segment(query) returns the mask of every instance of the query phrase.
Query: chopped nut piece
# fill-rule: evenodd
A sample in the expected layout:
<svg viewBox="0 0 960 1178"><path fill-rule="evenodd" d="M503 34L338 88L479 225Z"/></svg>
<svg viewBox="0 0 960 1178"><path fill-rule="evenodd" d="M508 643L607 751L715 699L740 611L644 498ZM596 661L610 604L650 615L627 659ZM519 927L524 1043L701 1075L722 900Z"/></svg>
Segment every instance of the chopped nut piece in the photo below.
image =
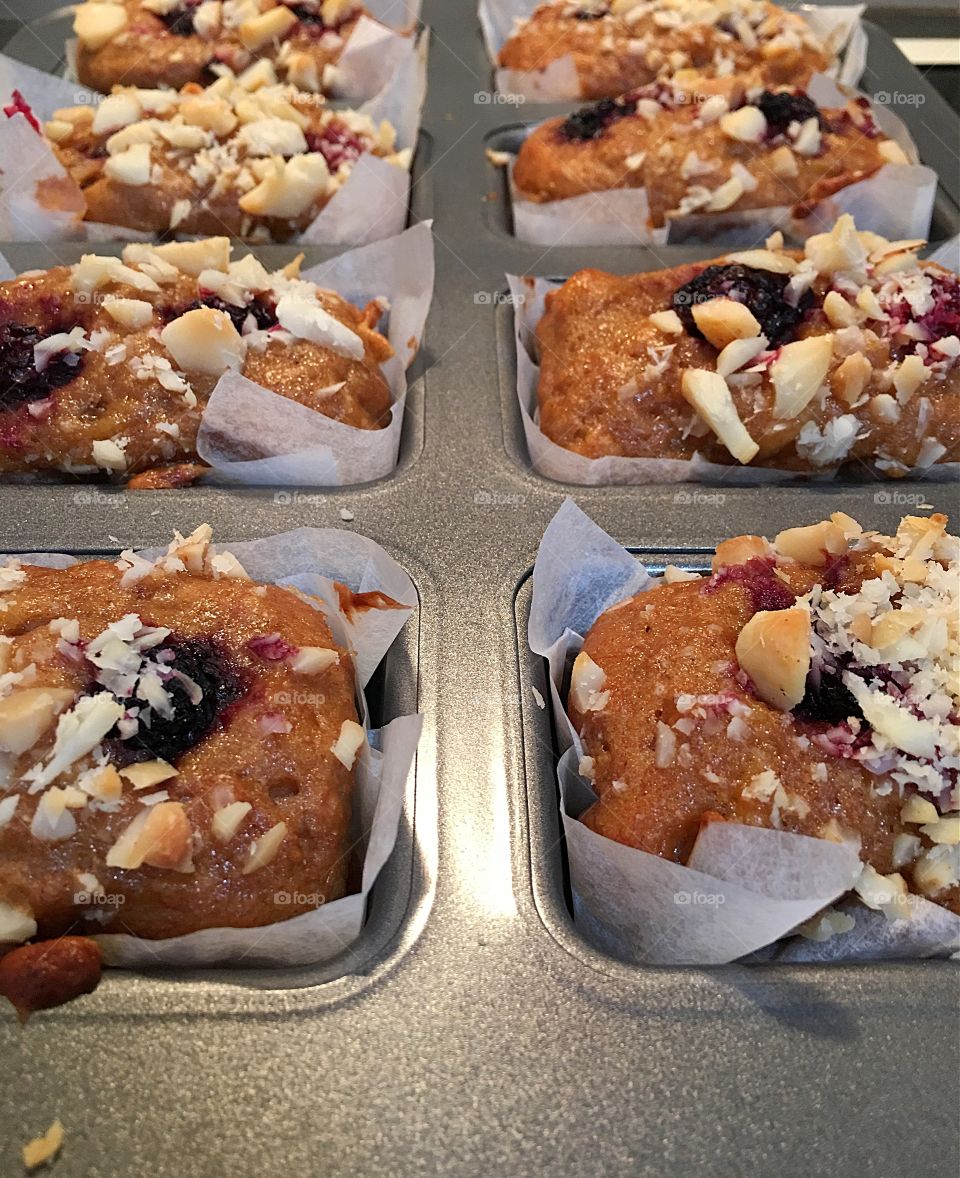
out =
<svg viewBox="0 0 960 1178"><path fill-rule="evenodd" d="M724 567L743 564L754 558L765 559L772 555L773 549L769 542L763 537L751 535L744 535L721 542L717 547L712 562L712 571L715 572Z"/></svg>
<svg viewBox="0 0 960 1178"><path fill-rule="evenodd" d="M767 129L767 121L761 110L757 107L748 105L722 115L719 120L719 126L724 135L737 141L751 143L758 143L763 139Z"/></svg>
<svg viewBox="0 0 960 1178"><path fill-rule="evenodd" d="M833 384L837 397L848 406L852 406L860 397L870 378L872 367L869 361L862 352L854 352L838 366L833 375Z"/></svg>
<svg viewBox="0 0 960 1178"><path fill-rule="evenodd" d="M806 678L811 664L810 619L808 611L798 606L786 610L758 611L746 624L738 637L735 650L739 665L752 681L761 699L782 711L788 711L801 702L806 691Z"/></svg>
<svg viewBox="0 0 960 1178"><path fill-rule="evenodd" d="M73 29L80 43L86 48L94 51L100 49L126 28L128 21L126 9L119 3L82 3L75 11Z"/></svg>
<svg viewBox="0 0 960 1178"><path fill-rule="evenodd" d="M222 844L229 842L235 835L241 824L252 809L252 804L245 802L234 802L216 811L211 822L211 832L214 838Z"/></svg>
<svg viewBox="0 0 960 1178"><path fill-rule="evenodd" d="M650 323L659 330L663 331L669 334L682 334L683 330L682 322L676 312L672 310L667 310L653 313L649 317Z"/></svg>
<svg viewBox="0 0 960 1178"><path fill-rule="evenodd" d="M51 688L27 688L16 691L0 700L0 750L17 755L22 754L34 746L41 736L51 728L57 716L71 704L75 695L71 690Z"/></svg>
<svg viewBox="0 0 960 1178"><path fill-rule="evenodd" d="M336 759L349 771L353 768L357 755L366 742L366 734L364 728L353 720L346 720L342 722L340 734L331 750Z"/></svg>
<svg viewBox="0 0 960 1178"><path fill-rule="evenodd" d="M828 555L838 555L847 551L848 543L843 531L839 526L831 521L824 521L818 524L787 529L777 534L774 541L774 547L779 554L795 561L821 567L826 564Z"/></svg>
<svg viewBox="0 0 960 1178"><path fill-rule="evenodd" d="M260 838L252 843L247 861L243 868L243 875L251 874L273 862L287 833L287 826L283 821L275 825Z"/></svg>
<svg viewBox="0 0 960 1178"><path fill-rule="evenodd" d="M280 40L298 23L296 15L287 7L282 4L242 23L238 31L240 40L244 47L252 52L256 52L274 40Z"/></svg>
<svg viewBox="0 0 960 1178"><path fill-rule="evenodd" d="M913 824L927 824L936 822L939 818L939 812L931 801L918 795L914 795L907 800L901 809L900 814L901 822Z"/></svg>
<svg viewBox="0 0 960 1178"><path fill-rule="evenodd" d="M246 352L246 345L226 313L214 308L200 307L187 312L167 325L160 334L161 341L179 367L189 371L220 375L229 367L240 367Z"/></svg>
<svg viewBox="0 0 960 1178"><path fill-rule="evenodd" d="M129 781L133 786L135 790L142 790L170 779L178 775L178 771L171 765L162 759L157 759L152 761L133 764L119 770L119 775Z"/></svg>
<svg viewBox="0 0 960 1178"><path fill-rule="evenodd" d="M770 375L775 391L774 416L780 420L789 420L799 415L821 388L827 375L833 352L833 334L826 334L809 337L786 344L770 368Z"/></svg>
<svg viewBox="0 0 960 1178"><path fill-rule="evenodd" d="M123 151L108 158L104 164L104 173L119 183L134 187L141 187L151 182L152 166L149 144L143 143L136 143Z"/></svg>
<svg viewBox="0 0 960 1178"><path fill-rule="evenodd" d="M716 298L703 303L696 304L692 309L692 314L698 328L706 338L718 351L723 349L734 340L751 339L760 336L761 327L758 321L746 305L729 298Z"/></svg>
<svg viewBox="0 0 960 1178"><path fill-rule="evenodd" d="M318 674L339 663L339 655L336 650L318 647L301 647L293 657L290 664L293 671L306 674Z"/></svg>
<svg viewBox="0 0 960 1178"><path fill-rule="evenodd" d="M28 1170L32 1170L54 1159L62 1148L64 1139L64 1130L60 1120L56 1119L44 1135L32 1140L22 1147L22 1153L24 1165ZM96 7L107 7L107 5L96 5Z"/></svg>
<svg viewBox="0 0 960 1178"><path fill-rule="evenodd" d="M123 298L108 297L103 300L103 310L120 324L133 330L137 330L144 327L152 321L154 307L148 301Z"/></svg>
<svg viewBox="0 0 960 1178"><path fill-rule="evenodd" d="M728 386L724 378L717 373L704 370L689 369L684 371L681 383L681 393L715 434L722 443L739 462L746 464L759 452L759 446L750 435L741 421Z"/></svg>

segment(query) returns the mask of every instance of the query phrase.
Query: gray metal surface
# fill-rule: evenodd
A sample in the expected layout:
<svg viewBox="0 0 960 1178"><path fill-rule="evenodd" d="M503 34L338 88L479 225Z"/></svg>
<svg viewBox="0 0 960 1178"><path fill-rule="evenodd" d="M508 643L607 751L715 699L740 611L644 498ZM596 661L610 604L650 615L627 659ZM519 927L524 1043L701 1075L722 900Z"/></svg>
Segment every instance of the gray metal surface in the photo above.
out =
<svg viewBox="0 0 960 1178"><path fill-rule="evenodd" d="M769 532L841 509L883 529L893 526L913 494L957 515L957 488L935 482L723 490L723 503L683 503L676 487L582 489L548 482L530 473L498 370L497 301L505 271L566 275L587 262L620 270L673 263L684 251L551 250L516 243L497 222L500 179L483 158L484 137L516 118L515 108L473 99L490 93L490 72L476 31L472 3L426 0L425 20L435 28L426 119L434 153L418 184L432 184L439 273L417 394L410 399L397 475L367 487L307 494L279 504L270 489L198 488L81 500L77 484L0 488L0 550L64 549L85 553L166 541L170 530L208 520L222 541L250 538L302 525L341 526L339 507L356 513L350 527L377 540L406 567L420 592L420 618L389 657L376 707L383 718L416 703L427 718L397 852L375 891L370 921L355 957L322 970L109 976L98 993L19 1028L11 1017L0 1021L1 1174L18 1173L18 1145L59 1116L68 1132L56 1175L529 1174L904 1175L954 1175L958 1166L956 972L948 963L664 970L625 966L584 943L569 919L554 786L553 736L530 688L544 690L543 669L524 645L530 571L539 537L568 492L608 531L655 563L701 563L712 546L734 532ZM931 131L956 146L955 120Z"/></svg>

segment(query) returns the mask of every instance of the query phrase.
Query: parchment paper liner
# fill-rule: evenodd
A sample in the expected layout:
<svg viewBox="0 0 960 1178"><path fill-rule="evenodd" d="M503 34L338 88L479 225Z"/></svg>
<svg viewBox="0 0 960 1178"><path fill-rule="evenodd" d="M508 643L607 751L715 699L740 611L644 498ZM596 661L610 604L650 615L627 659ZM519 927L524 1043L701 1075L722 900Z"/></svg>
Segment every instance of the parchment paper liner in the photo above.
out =
<svg viewBox="0 0 960 1178"><path fill-rule="evenodd" d="M500 93L511 94L536 102L553 102L581 99L580 84L572 58L568 55L554 60L542 71L527 71L499 68L497 63L500 50L512 34L515 20L529 17L538 5L538 0L479 0L479 18L488 55L495 69L495 86ZM841 82L854 86L859 80L865 67L867 40L861 21L866 5L830 6L808 5L790 5L791 10L799 12L822 40L833 40L842 59L835 73Z"/></svg>
<svg viewBox="0 0 960 1178"><path fill-rule="evenodd" d="M535 355L535 329L544 312L544 299L548 292L562 285L564 280L507 275L513 308L517 363L517 393L522 424L532 467L540 474L558 481L583 485L668 484L691 481L737 485L766 485L794 481L823 482L835 479L836 471L806 472L710 462L698 455L689 460L612 456L589 458L564 448L547 437L540 428L537 394L540 370ZM953 482L960 474L960 463L951 462L911 470L906 477ZM943 244L929 255L931 261L956 269L960 237Z"/></svg>
<svg viewBox="0 0 960 1178"><path fill-rule="evenodd" d="M613 189L542 203L525 200L514 188L512 162L508 170L515 237L528 243L553 246L642 244L657 245L704 241L754 247L779 228L790 240L801 241L813 233L829 231L843 212L852 214L859 228L876 232L892 240L928 238L937 187L936 172L919 164L916 148L904 122L888 108L875 106L872 113L885 136L900 144L911 165L885 165L869 178L850 185L818 204L809 217L795 218L791 206L672 217L668 225L657 230L648 225L649 207L646 188ZM806 92L822 107L842 109L854 92L841 90L834 79L822 74L813 78Z"/></svg>
<svg viewBox="0 0 960 1178"><path fill-rule="evenodd" d="M576 771L582 747L561 700L565 672L582 645L584 635L602 611L656 584L642 565L568 499L548 526L540 546L533 576L533 595L528 634L531 650L549 660L550 704L563 754L557 771L577 926L593 941L623 959L646 964L724 964L765 948L850 890L861 869L859 859L850 847L786 832L748 827L732 823L711 823L699 837L687 867L600 837L576 819L597 797ZM858 923L850 933L817 943L795 938L765 955L793 961L851 961L893 957L947 955L960 948L960 918L920 897L911 898L912 920L891 922L855 903L845 907Z"/></svg>
<svg viewBox="0 0 960 1178"><path fill-rule="evenodd" d="M421 715L398 716L381 729L371 731L364 688L417 604L417 592L405 571L375 542L346 530L302 528L263 539L212 547L234 553L254 580L292 586L321 599L321 608L337 642L354 652L358 704L370 743L361 750L354 801L354 843L364 852L361 891L289 919L251 929L213 928L163 940L147 940L127 934L95 935L108 965L133 968L233 965L270 967L314 964L332 959L355 940L362 928L368 895L396 843L405 789L421 731ZM357 593L379 590L408 607L402 610L366 610L349 619L342 613L333 581L348 584ZM22 557L24 562L65 567L77 562L69 555L42 553ZM142 552L149 560L158 556L161 548Z"/></svg>
<svg viewBox="0 0 960 1178"><path fill-rule="evenodd" d="M433 291L434 259L431 223L422 222L394 238L357 248L303 272L304 278L334 290L359 306L381 295L389 300L386 334L397 354L381 365L394 399L390 424L381 430L365 430L338 422L230 371L221 376L204 410L197 442L198 454L213 470L205 479L255 485L342 486L367 482L387 475L396 467L407 391L406 372L419 346ZM10 265L0 256L0 281L15 277ZM248 251L238 246L237 256Z"/></svg>
<svg viewBox="0 0 960 1178"><path fill-rule="evenodd" d="M49 143L34 131L23 115L0 119L0 161L16 160L16 169L0 169L0 239L9 241L108 240L152 240L155 234L82 219L86 206L82 191L56 157ZM356 162L347 180L296 241L314 244L363 244L399 234L407 221L410 172L365 152ZM415 149L425 92L428 39L426 32L418 41L392 35L398 43L391 70L381 91L356 109L378 123L386 118L397 130L397 149ZM62 107L98 104L104 96L0 54L0 98L7 101L14 88L20 91L42 124Z"/></svg>

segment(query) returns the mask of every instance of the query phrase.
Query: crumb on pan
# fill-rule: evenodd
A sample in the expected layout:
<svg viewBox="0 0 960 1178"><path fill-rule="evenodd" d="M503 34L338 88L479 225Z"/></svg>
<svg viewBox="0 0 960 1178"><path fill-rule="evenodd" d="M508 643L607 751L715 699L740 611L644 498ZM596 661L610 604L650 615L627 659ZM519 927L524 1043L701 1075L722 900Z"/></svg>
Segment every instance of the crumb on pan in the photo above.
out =
<svg viewBox="0 0 960 1178"><path fill-rule="evenodd" d="M59 1119L55 1119L45 1134L30 1141L22 1147L22 1153L24 1165L29 1171L36 1169L55 1159L62 1148L64 1140L64 1129Z"/></svg>

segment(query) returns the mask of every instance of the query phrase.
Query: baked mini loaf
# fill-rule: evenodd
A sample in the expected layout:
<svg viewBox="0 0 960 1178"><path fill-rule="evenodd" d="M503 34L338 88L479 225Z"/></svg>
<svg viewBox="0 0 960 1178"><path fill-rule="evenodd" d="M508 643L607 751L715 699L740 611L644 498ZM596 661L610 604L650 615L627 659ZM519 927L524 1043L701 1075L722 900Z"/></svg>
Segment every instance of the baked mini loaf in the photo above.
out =
<svg viewBox="0 0 960 1178"><path fill-rule="evenodd" d="M803 90L744 89L734 80L726 95L717 93L700 102L673 83L655 83L615 100L607 99L564 118L552 118L531 132L518 154L512 178L519 198L540 203L618 188L646 188L651 227L661 228L673 217L693 213L723 216L754 209L787 207L802 218L824 198L875 173L886 163L909 163L901 147L880 133L866 99L851 99L844 110L820 108Z"/></svg>
<svg viewBox="0 0 960 1178"><path fill-rule="evenodd" d="M356 763L366 736L357 715L351 657L333 639L322 612L292 590L252 582L234 556L209 552L210 528L204 525L153 563L127 552L115 563L97 559L60 570L9 561L0 572L0 691L0 735L6 791L0 801L0 942L46 941L70 933L119 932L157 940L212 927L254 927L286 919L346 893L350 815ZM57 980L59 1001L88 984L92 964L58 943L47 945L41 968L30 949L0 970L6 993L23 1009L35 1008L42 978Z"/></svg>
<svg viewBox="0 0 960 1178"><path fill-rule="evenodd" d="M584 743L581 771L591 778L599 799L582 818L598 834L677 862L685 863L704 822L723 820L856 844L866 867L856 889L872 906L903 917L903 898L910 891L960 913L960 697L960 569L958 540L946 534L946 517L906 517L893 538L866 531L839 512L823 523L784 530L771 543L758 536L740 536L719 546L708 578L669 568L663 582L605 611L589 630L573 671L567 710Z"/></svg>
<svg viewBox="0 0 960 1178"><path fill-rule="evenodd" d="M179 485L204 473L196 454L197 433L206 402L221 375L230 368L262 386L344 424L371 430L386 428L391 418L391 391L379 365L394 353L388 341L375 329L384 307L376 300L361 311L335 293L298 278L299 261L271 274L251 255L231 262L228 238L213 238L194 242L127 245L121 258L87 255L77 265L27 273L0 286L0 474L8 476L57 471L78 475L99 474L140 488Z"/></svg>
<svg viewBox="0 0 960 1178"><path fill-rule="evenodd" d="M386 120L376 127L368 116L350 110L330 111L319 98L278 83L272 65L264 61L239 77L227 72L206 90L191 82L178 92L118 87L97 107L81 106L57 110L44 129L59 160L82 190L86 220L156 233L225 234L257 242L286 241L306 229L346 181L360 155L367 153L408 171L412 151L395 151L395 130Z"/></svg>
<svg viewBox="0 0 960 1178"><path fill-rule="evenodd" d="M226 65L237 73L258 60L272 60L280 76L301 89L317 92L329 88L330 74L360 16L368 16L360 0L210 0L86 0L76 8L74 28L78 42L76 68L80 83L107 94L118 84L149 88L163 86L179 88L189 82L209 83L219 65Z"/></svg>
<svg viewBox="0 0 960 1178"><path fill-rule="evenodd" d="M713 461L812 472L830 471L857 461L894 478L909 469L960 458L960 283L954 273L916 257L922 241L894 242L860 231L845 214L830 233L809 237L804 252L784 250L778 233L764 248L731 253L714 261L622 277L593 270L582 270L546 297L546 309L536 329L541 365L538 390L540 430L558 445L592 458L608 455Z"/></svg>
<svg viewBox="0 0 960 1178"><path fill-rule="evenodd" d="M661 78L676 76L685 79L725 78L737 74L758 84L805 85L812 75L829 67L835 50L815 35L801 17L762 0L552 0L536 8L529 19L521 22L499 52L499 66L519 71L541 71L560 58L572 57L583 98L612 98Z"/></svg>

